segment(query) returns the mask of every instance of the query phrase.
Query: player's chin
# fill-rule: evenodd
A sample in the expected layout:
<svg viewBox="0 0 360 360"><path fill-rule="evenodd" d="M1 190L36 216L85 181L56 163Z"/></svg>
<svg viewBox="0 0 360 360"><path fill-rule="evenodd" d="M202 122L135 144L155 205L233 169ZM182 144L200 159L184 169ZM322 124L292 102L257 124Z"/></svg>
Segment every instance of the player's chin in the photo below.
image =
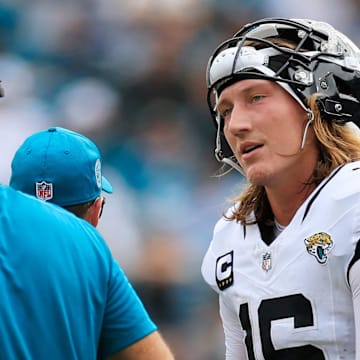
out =
<svg viewBox="0 0 360 360"><path fill-rule="evenodd" d="M267 169L267 167L262 164L255 164L247 166L244 169L245 174L248 180L251 184L260 186L264 186L268 183L270 175L269 169Z"/></svg>

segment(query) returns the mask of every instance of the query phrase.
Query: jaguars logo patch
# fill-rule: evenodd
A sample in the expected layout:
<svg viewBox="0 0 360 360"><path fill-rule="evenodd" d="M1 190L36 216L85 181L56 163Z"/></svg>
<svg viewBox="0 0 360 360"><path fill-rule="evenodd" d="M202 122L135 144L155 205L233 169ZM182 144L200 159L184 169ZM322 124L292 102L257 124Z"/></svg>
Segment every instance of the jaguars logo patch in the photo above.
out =
<svg viewBox="0 0 360 360"><path fill-rule="evenodd" d="M333 241L330 235L324 232L319 232L309 237L304 240L306 247L308 253L316 258L317 261L321 264L325 264L328 258L328 254L333 247Z"/></svg>
<svg viewBox="0 0 360 360"><path fill-rule="evenodd" d="M233 284L234 279L233 278L233 251L231 251L219 257L216 262L216 281L219 288L222 291L229 287Z"/></svg>

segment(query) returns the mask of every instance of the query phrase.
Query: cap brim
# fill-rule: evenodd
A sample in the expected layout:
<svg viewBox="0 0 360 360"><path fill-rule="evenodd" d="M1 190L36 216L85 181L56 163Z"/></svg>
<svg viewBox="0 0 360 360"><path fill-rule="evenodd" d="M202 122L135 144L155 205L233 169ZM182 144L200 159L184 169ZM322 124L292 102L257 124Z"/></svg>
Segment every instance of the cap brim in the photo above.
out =
<svg viewBox="0 0 360 360"><path fill-rule="evenodd" d="M113 191L112 185L110 183L103 175L102 177L102 190L108 193L112 193Z"/></svg>

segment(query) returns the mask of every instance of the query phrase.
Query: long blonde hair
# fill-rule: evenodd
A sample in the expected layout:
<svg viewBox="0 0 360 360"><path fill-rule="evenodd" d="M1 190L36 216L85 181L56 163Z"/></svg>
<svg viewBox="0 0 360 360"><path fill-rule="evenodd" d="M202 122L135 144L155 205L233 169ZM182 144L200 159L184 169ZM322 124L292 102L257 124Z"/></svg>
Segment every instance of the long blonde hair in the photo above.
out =
<svg viewBox="0 0 360 360"><path fill-rule="evenodd" d="M354 129L348 126L332 121L326 121L322 119L319 109L316 103L317 94L313 94L308 100L308 105L314 114L314 120L312 124L319 148L319 158L317 163L309 180L304 186L317 185L325 178L336 168L341 165L347 163L360 159L360 135L355 133ZM232 203L236 204L233 211L230 215L224 216L229 220L233 220L244 225L257 223L261 221L267 221L271 212L270 207L264 187L252 184L248 184L245 190L238 196L230 200ZM255 218L249 216L254 212Z"/></svg>

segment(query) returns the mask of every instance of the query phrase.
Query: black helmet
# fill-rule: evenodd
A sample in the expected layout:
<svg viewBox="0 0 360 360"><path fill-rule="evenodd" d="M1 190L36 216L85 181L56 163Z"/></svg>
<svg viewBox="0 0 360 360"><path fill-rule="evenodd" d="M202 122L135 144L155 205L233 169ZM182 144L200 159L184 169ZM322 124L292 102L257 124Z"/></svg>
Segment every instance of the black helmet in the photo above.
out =
<svg viewBox="0 0 360 360"><path fill-rule="evenodd" d="M233 154L222 133L222 120L216 109L217 100L222 90L228 86L242 79L268 79L276 82L286 90L305 110L310 112L307 103L308 96L318 93L317 102L323 119L340 123L353 122L360 127L360 50L350 39L327 23L304 19L267 18L246 25L231 38L222 43L215 51L209 60L207 69L208 103L211 113L218 129L215 153L217 159L234 167L241 171ZM283 46L282 42L288 44Z"/></svg>

